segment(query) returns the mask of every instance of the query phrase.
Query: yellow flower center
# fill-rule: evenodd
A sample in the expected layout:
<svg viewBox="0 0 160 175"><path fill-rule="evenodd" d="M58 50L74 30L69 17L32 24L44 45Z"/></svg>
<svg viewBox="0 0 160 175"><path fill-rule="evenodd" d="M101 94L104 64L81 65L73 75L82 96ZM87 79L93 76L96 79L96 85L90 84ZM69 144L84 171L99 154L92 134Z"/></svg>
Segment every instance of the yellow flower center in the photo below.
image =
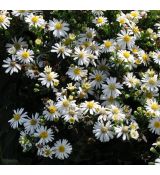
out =
<svg viewBox="0 0 160 175"><path fill-rule="evenodd" d="M131 14L131 16L136 17L138 16L138 12L134 11L132 11Z"/></svg>
<svg viewBox="0 0 160 175"><path fill-rule="evenodd" d="M59 146L58 150L60 150L58 151L62 153L65 152L65 148L62 144L61 146Z"/></svg>
<svg viewBox="0 0 160 175"><path fill-rule="evenodd" d="M87 108L92 109L94 106L94 102L92 101L88 102L87 103Z"/></svg>
<svg viewBox="0 0 160 175"><path fill-rule="evenodd" d="M98 81L102 81L102 76L99 74L98 73L95 77L95 80Z"/></svg>
<svg viewBox="0 0 160 175"><path fill-rule="evenodd" d="M124 34L123 40L128 43L129 41L130 43L131 37L130 36L126 34L125 36Z"/></svg>
<svg viewBox="0 0 160 175"><path fill-rule="evenodd" d="M49 107L48 108L49 112L52 114L56 112L57 110L56 106L51 106Z"/></svg>
<svg viewBox="0 0 160 175"><path fill-rule="evenodd" d="M157 103L153 103L151 106L151 109L155 111L159 109L159 105Z"/></svg>
<svg viewBox="0 0 160 175"><path fill-rule="evenodd" d="M113 113L116 114L120 113L119 112L119 109L117 107L113 109Z"/></svg>
<svg viewBox="0 0 160 175"><path fill-rule="evenodd" d="M20 119L20 115L18 114L14 114L13 117L15 121L19 121Z"/></svg>
<svg viewBox="0 0 160 175"><path fill-rule="evenodd" d="M74 117L71 117L69 120L70 123L74 123L75 121Z"/></svg>
<svg viewBox="0 0 160 175"><path fill-rule="evenodd" d="M48 137L48 132L46 131L42 131L39 136L40 138L45 139Z"/></svg>
<svg viewBox="0 0 160 175"><path fill-rule="evenodd" d="M39 19L39 17L37 16L33 16L31 20L32 20L33 23L37 23Z"/></svg>
<svg viewBox="0 0 160 175"><path fill-rule="evenodd" d="M115 84L111 83L110 85L109 83L109 89L113 91L113 90L117 89L116 88Z"/></svg>
<svg viewBox="0 0 160 175"><path fill-rule="evenodd" d="M76 75L80 75L81 71L79 68L75 68L74 71L75 76Z"/></svg>
<svg viewBox="0 0 160 175"><path fill-rule="evenodd" d="M48 81L52 81L53 79L53 77L51 73L47 74L47 79Z"/></svg>
<svg viewBox="0 0 160 175"><path fill-rule="evenodd" d="M48 156L51 154L51 150L47 149L46 151L45 149L45 155Z"/></svg>
<svg viewBox="0 0 160 175"><path fill-rule="evenodd" d="M101 131L102 133L106 133L108 130L108 128L106 127L101 127Z"/></svg>
<svg viewBox="0 0 160 175"><path fill-rule="evenodd" d="M55 29L57 30L61 30L63 26L64 25L60 22L57 22L55 25Z"/></svg>
<svg viewBox="0 0 160 175"><path fill-rule="evenodd" d="M83 59L84 57L84 53L82 52L80 52L78 56L79 56L79 58Z"/></svg>
<svg viewBox="0 0 160 175"><path fill-rule="evenodd" d="M68 107L69 105L69 101L67 100L63 100L63 105L64 107Z"/></svg>
<svg viewBox="0 0 160 175"><path fill-rule="evenodd" d="M35 119L31 119L30 122L31 125L36 125L37 121Z"/></svg>
<svg viewBox="0 0 160 175"><path fill-rule="evenodd" d="M160 121L155 121L154 126L156 128L160 128Z"/></svg>
<svg viewBox="0 0 160 175"><path fill-rule="evenodd" d="M88 38L92 38L93 36L91 32L87 32L86 35Z"/></svg>
<svg viewBox="0 0 160 175"><path fill-rule="evenodd" d="M128 132L128 126L124 126L122 130L125 134L126 133Z"/></svg>
<svg viewBox="0 0 160 175"><path fill-rule="evenodd" d="M143 54L142 57L143 60L146 61L147 61L149 57L148 56L147 54Z"/></svg>
<svg viewBox="0 0 160 175"><path fill-rule="evenodd" d="M112 46L112 42L110 41L105 41L104 44L106 48L108 48Z"/></svg>
<svg viewBox="0 0 160 175"><path fill-rule="evenodd" d="M22 54L22 57L25 59L27 59L30 55L28 51L24 51Z"/></svg>
<svg viewBox="0 0 160 175"><path fill-rule="evenodd" d="M124 24L125 23L125 19L123 18L122 17L119 21L120 24Z"/></svg>
<svg viewBox="0 0 160 175"><path fill-rule="evenodd" d="M138 27L134 27L133 30L134 33L138 33L139 32L139 28Z"/></svg>
<svg viewBox="0 0 160 175"><path fill-rule="evenodd" d="M101 17L100 16L97 20L97 23L100 24L104 22L104 19Z"/></svg>
<svg viewBox="0 0 160 175"><path fill-rule="evenodd" d="M130 57L130 53L128 51L124 51L123 54L123 55L125 58L129 58Z"/></svg>
<svg viewBox="0 0 160 175"><path fill-rule="evenodd" d="M5 16L4 15L0 15L0 23L3 23L5 19Z"/></svg>
<svg viewBox="0 0 160 175"><path fill-rule="evenodd" d="M153 78L150 78L148 82L149 82L150 85L155 85L156 84L156 80L153 76Z"/></svg>
<svg viewBox="0 0 160 175"><path fill-rule="evenodd" d="M17 64L16 63L15 61L11 61L10 65L13 67Z"/></svg>

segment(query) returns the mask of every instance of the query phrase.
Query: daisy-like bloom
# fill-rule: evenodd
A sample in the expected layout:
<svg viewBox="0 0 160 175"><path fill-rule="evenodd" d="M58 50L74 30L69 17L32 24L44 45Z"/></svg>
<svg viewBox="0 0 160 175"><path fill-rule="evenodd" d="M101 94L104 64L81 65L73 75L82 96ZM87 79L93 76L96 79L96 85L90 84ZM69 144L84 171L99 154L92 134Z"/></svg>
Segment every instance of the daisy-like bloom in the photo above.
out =
<svg viewBox="0 0 160 175"><path fill-rule="evenodd" d="M140 50L138 53L138 57L142 64L143 63L146 67L147 63L151 60L150 59L148 54L143 51L145 50Z"/></svg>
<svg viewBox="0 0 160 175"><path fill-rule="evenodd" d="M141 81L144 83L146 84L144 84L147 90L151 91L155 92L153 91L157 92L158 91L158 87L160 87L160 80L158 80L158 75L151 76L151 77L147 75L145 75L142 79Z"/></svg>
<svg viewBox="0 0 160 175"><path fill-rule="evenodd" d="M130 29L128 30L132 32L130 33L134 33L132 34L137 38L139 38L141 35L140 31L137 25L133 22L131 22L130 24L129 22Z"/></svg>
<svg viewBox="0 0 160 175"><path fill-rule="evenodd" d="M123 112L122 108L116 105L111 105L106 109L108 110L107 113L108 113L108 117L112 119L114 121L119 121L122 120L120 121L124 120L125 116L125 114Z"/></svg>
<svg viewBox="0 0 160 175"><path fill-rule="evenodd" d="M128 126L124 125L120 126L115 127L115 133L117 134L117 138L122 137L123 140L129 140L129 133L130 131Z"/></svg>
<svg viewBox="0 0 160 175"><path fill-rule="evenodd" d="M139 11L131 11L130 14L130 18L134 20L135 20L136 23L137 21L137 20L141 18Z"/></svg>
<svg viewBox="0 0 160 175"><path fill-rule="evenodd" d="M13 19L7 16L8 12L6 11L0 11L0 28L2 28L7 29L10 25L10 20Z"/></svg>
<svg viewBox="0 0 160 175"><path fill-rule="evenodd" d="M154 52L152 56L155 63L159 65L160 65L160 51L158 50L155 52Z"/></svg>
<svg viewBox="0 0 160 175"><path fill-rule="evenodd" d="M20 37L18 40L15 36L12 40L13 44L7 43L6 46L8 53L12 54L16 54L17 51L23 48L27 48L28 46L28 44L24 41L22 40L25 38Z"/></svg>
<svg viewBox="0 0 160 175"><path fill-rule="evenodd" d="M134 63L134 58L132 54L131 55L130 51L125 50L122 50L118 51L118 56L121 61L124 62L129 63L127 62L131 63Z"/></svg>
<svg viewBox="0 0 160 175"><path fill-rule="evenodd" d="M24 112L24 108L19 108L21 109L13 110L14 113L12 119L8 121L10 123L11 127L15 129L16 128L18 128L18 125L22 125L24 122L24 120L27 116L27 112Z"/></svg>
<svg viewBox="0 0 160 175"><path fill-rule="evenodd" d="M25 128L26 133L33 134L38 127L40 126L39 122L40 121L39 116L39 115L37 112L34 116L32 113L32 118L28 117L25 119L24 118L24 123L23 124Z"/></svg>
<svg viewBox="0 0 160 175"><path fill-rule="evenodd" d="M47 146L49 145L45 145L42 149L42 156L48 158L52 159L54 154L54 148L52 147Z"/></svg>
<svg viewBox="0 0 160 175"><path fill-rule="evenodd" d="M9 57L5 60L3 60L4 64L1 66L6 69L5 72L6 73L10 73L11 76L14 72L17 73L18 73L19 70L21 70L21 67L17 62L16 58L13 54L11 59L10 57L9 59Z"/></svg>
<svg viewBox="0 0 160 175"><path fill-rule="evenodd" d="M141 84L140 80L136 78L137 77L133 75L133 72L129 73L128 72L126 76L124 76L124 80L123 84L125 84L128 88L132 88L130 87L134 88L139 85Z"/></svg>
<svg viewBox="0 0 160 175"><path fill-rule="evenodd" d="M63 37L67 36L67 31L69 31L69 24L65 22L64 22L61 20L59 21L55 19L54 18L52 22L50 19L49 24L49 30L52 31L53 31L53 35L56 37L60 38L62 36Z"/></svg>
<svg viewBox="0 0 160 175"><path fill-rule="evenodd" d="M70 122L68 123L73 124L77 121L77 123L81 115L81 111L78 107L74 106L75 107L70 107L66 113L67 114L65 114L62 116L66 122Z"/></svg>
<svg viewBox="0 0 160 175"><path fill-rule="evenodd" d="M126 49L126 48L130 49L134 46L135 42L135 37L131 36L131 33L130 32L125 30L121 30L121 33L119 33L117 39L117 43L121 48L122 49Z"/></svg>
<svg viewBox="0 0 160 175"><path fill-rule="evenodd" d="M72 66L70 67L69 68L69 69L66 73L72 80L77 81L81 80L82 78L87 76L87 70L85 70L81 67L77 66Z"/></svg>
<svg viewBox="0 0 160 175"><path fill-rule="evenodd" d="M54 139L53 136L53 131L49 128L48 130L46 126L42 126L38 128L37 127L35 134L34 132L34 136L39 138L39 139L38 143L41 144L45 144L52 141Z"/></svg>
<svg viewBox="0 0 160 175"><path fill-rule="evenodd" d="M18 59L19 59L21 63L26 64L27 64L33 61L34 53L32 50L28 49L29 50L25 49L19 49L21 50L17 51L16 55Z"/></svg>
<svg viewBox="0 0 160 175"><path fill-rule="evenodd" d="M100 140L102 142L107 142L111 139L113 139L114 135L113 129L110 121L109 121L105 124L102 120L101 122L99 121L95 123L93 129L93 133L94 133L96 138Z"/></svg>
<svg viewBox="0 0 160 175"><path fill-rule="evenodd" d="M91 79L91 83L92 87L95 87L97 89L101 87L104 82L105 76L105 74L101 71L97 70L93 70L93 73L90 73L90 75L89 79Z"/></svg>
<svg viewBox="0 0 160 175"><path fill-rule="evenodd" d="M107 23L107 18L102 16L99 16L95 18L95 20L94 18L92 22L95 24L96 24L97 27L101 27L101 26L105 25L106 21Z"/></svg>
<svg viewBox="0 0 160 175"><path fill-rule="evenodd" d="M58 54L58 57L62 56L63 60L66 56L70 56L70 55L72 51L66 47L67 46L60 44L62 43L56 43L54 47L53 45L52 48L51 52L54 52Z"/></svg>
<svg viewBox="0 0 160 175"><path fill-rule="evenodd" d="M39 82L40 80L42 85L47 87L48 89L50 87L54 88L55 83L56 83L60 82L56 79L58 76L59 75L51 70L53 69L49 66L47 66L44 68L44 72L39 74L40 78L38 78Z"/></svg>
<svg viewBox="0 0 160 175"><path fill-rule="evenodd" d="M82 42L87 41L85 40L89 41L92 41L95 36L96 36L96 32L95 29L89 28L88 29L87 27L86 32L85 34L80 34L80 39L78 39Z"/></svg>
<svg viewBox="0 0 160 175"><path fill-rule="evenodd" d="M27 10L13 10L12 13L12 15L18 17L19 15L20 19L24 19L22 18L25 17L29 15L29 11Z"/></svg>
<svg viewBox="0 0 160 175"><path fill-rule="evenodd" d="M89 49L89 51L97 56L99 56L101 52L101 46L99 45L100 44L95 41L93 41L88 49Z"/></svg>
<svg viewBox="0 0 160 175"><path fill-rule="evenodd" d="M93 100L91 101L86 101L83 103L81 103L81 108L84 114L86 114L88 111L92 116L95 112L96 113L99 111L97 110L99 107L98 102L96 102Z"/></svg>
<svg viewBox="0 0 160 175"><path fill-rule="evenodd" d="M76 47L75 50L73 57L74 57L74 60L78 60L78 65L85 65L87 67L89 65L89 61L90 61L88 57L89 53L88 50L82 49L81 49L78 47Z"/></svg>
<svg viewBox="0 0 160 175"><path fill-rule="evenodd" d="M34 13L30 13L26 18L25 16L25 22L27 22L31 28L32 26L36 27L44 27L45 23L45 21L42 16L38 16L33 14Z"/></svg>
<svg viewBox="0 0 160 175"><path fill-rule="evenodd" d="M160 106L156 100L157 99L148 99L146 103L146 106L145 107L147 111L151 113L151 115L158 116L156 117L160 116Z"/></svg>
<svg viewBox="0 0 160 175"><path fill-rule="evenodd" d="M51 100L48 100L46 106L45 107L45 111L44 109L43 114L46 119L46 120L51 121L53 121L54 118L59 118L60 115L56 106L56 104L53 104L55 103Z"/></svg>
<svg viewBox="0 0 160 175"><path fill-rule="evenodd" d="M108 40L104 40L103 42L104 42L102 46L102 52L106 53L107 52L113 52L115 49L115 41L112 39Z"/></svg>
<svg viewBox="0 0 160 175"><path fill-rule="evenodd" d="M63 159L68 158L72 151L72 147L70 143L69 144L68 140L64 139L62 140L55 141L57 142L55 143L53 148L54 152L56 158L63 160Z"/></svg>
<svg viewBox="0 0 160 175"><path fill-rule="evenodd" d="M122 12L121 13L117 18L117 22L118 21L120 25L128 24L129 22L129 20L128 20L126 15Z"/></svg>
<svg viewBox="0 0 160 175"><path fill-rule="evenodd" d="M68 97L64 96L60 96L59 101L58 99L57 105L56 105L59 111L63 114L64 114L70 109L68 108L75 107L76 106L75 101L76 100L70 100L66 98Z"/></svg>
<svg viewBox="0 0 160 175"><path fill-rule="evenodd" d="M106 107L100 106L99 109L98 114L99 112L98 120L101 120L106 121L108 117L107 107L106 109Z"/></svg>
<svg viewBox="0 0 160 175"><path fill-rule="evenodd" d="M103 84L102 86L103 92L105 96L110 97L112 96L114 98L118 97L121 93L119 90L119 89L123 89L122 85L121 84L116 82L118 80L116 78L110 77L111 78L107 78L107 85Z"/></svg>
<svg viewBox="0 0 160 175"><path fill-rule="evenodd" d="M155 117L157 118L150 119L149 124L149 126L148 127L151 132L156 134L159 135L160 135L160 117Z"/></svg>

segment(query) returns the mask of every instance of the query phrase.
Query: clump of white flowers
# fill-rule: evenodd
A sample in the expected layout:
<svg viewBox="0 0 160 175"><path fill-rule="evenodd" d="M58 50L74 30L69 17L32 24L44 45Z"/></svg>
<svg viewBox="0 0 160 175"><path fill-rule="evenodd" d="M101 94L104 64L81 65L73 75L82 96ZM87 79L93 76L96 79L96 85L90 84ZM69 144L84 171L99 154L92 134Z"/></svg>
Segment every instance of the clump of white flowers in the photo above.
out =
<svg viewBox="0 0 160 175"><path fill-rule="evenodd" d="M38 113L30 114L26 112L24 108L14 110L13 117L9 122L12 128L20 130L20 135L19 142L25 151L31 150L34 145L37 149L37 155L45 157L63 159L68 158L72 151L72 146L69 138L57 139L59 133L63 134L56 124L60 122L69 127L76 128L77 124L86 126L90 125L94 129L90 132L94 138L101 142L108 142L113 139L121 139L121 141L132 142L132 140L138 141L142 140L142 131L137 119L141 114L147 122L145 130L160 136L160 104L159 97L160 79L158 69L160 65L160 53L159 48L152 52L142 49L138 42L145 31L139 27L139 23L143 18L147 16L147 12L133 11L127 13L117 12L117 18L111 23L116 23L120 28L118 32L113 37L101 38L99 32L110 25L109 19L105 15L105 11L92 11L92 18L85 27L82 32L76 33L74 29L70 28L71 24L63 19L55 19L52 14L46 20L42 12L30 11L12 11L12 13L4 11L0 11L0 28L7 30L10 26L10 21L14 18L18 18L28 25L28 30L34 33L37 37L34 44L29 42L22 35L19 39L13 36L11 43L6 44L8 56L3 62L2 66L7 74L11 75L20 72L37 82L38 86L37 92L41 93L41 88L51 92L52 96L44 97L42 109L37 109ZM151 40L155 45L159 36L159 31L155 32ZM152 65L156 65L157 69L152 69ZM159 30L160 24L156 24ZM131 97L134 100L130 102Z"/></svg>

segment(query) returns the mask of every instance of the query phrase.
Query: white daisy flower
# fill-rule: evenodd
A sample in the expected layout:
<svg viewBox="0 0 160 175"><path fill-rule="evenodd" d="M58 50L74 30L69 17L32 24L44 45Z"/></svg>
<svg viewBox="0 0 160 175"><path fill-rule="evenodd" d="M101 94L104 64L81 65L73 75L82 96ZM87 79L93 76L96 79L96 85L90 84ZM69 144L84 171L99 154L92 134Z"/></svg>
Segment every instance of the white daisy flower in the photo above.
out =
<svg viewBox="0 0 160 175"><path fill-rule="evenodd" d="M13 110L13 113L14 111L13 118L12 119L8 121L10 123L11 127L15 129L16 128L18 128L18 125L22 125L24 122L24 120L27 116L27 112L24 112L24 108L19 108L21 109Z"/></svg>
<svg viewBox="0 0 160 175"><path fill-rule="evenodd" d="M157 99L147 99L147 101L145 107L147 111L151 113L151 115L158 116L160 116L160 106L156 100Z"/></svg>
<svg viewBox="0 0 160 175"><path fill-rule="evenodd" d="M66 73L72 80L77 81L81 80L82 78L87 76L87 70L85 70L81 67L77 66L72 66L70 67L69 68L69 69Z"/></svg>
<svg viewBox="0 0 160 175"><path fill-rule="evenodd" d="M10 20L13 19L7 16L8 12L6 11L0 11L0 28L2 28L7 29L10 25Z"/></svg>
<svg viewBox="0 0 160 175"><path fill-rule="evenodd" d="M140 50L138 53L138 58L142 64L143 63L146 67L147 64L150 60L149 55L147 53L146 54L144 50Z"/></svg>
<svg viewBox="0 0 160 175"><path fill-rule="evenodd" d="M95 87L97 89L101 87L104 82L105 76L105 74L101 71L97 70L93 70L93 73L90 73L89 80L90 78L92 87Z"/></svg>
<svg viewBox="0 0 160 175"><path fill-rule="evenodd" d="M85 101L83 104L82 102L80 106L84 114L86 114L88 112L92 115L98 112L97 110L99 106L97 101L96 103L94 100L90 101Z"/></svg>
<svg viewBox="0 0 160 175"><path fill-rule="evenodd" d="M157 92L158 91L158 87L160 87L160 80L158 80L158 75L155 75L151 77L146 75L142 78L141 82L142 81L143 82L147 90L152 91L156 91Z"/></svg>
<svg viewBox="0 0 160 175"><path fill-rule="evenodd" d="M62 56L63 60L66 56L70 56L70 55L72 51L66 47L67 46L60 44L62 43L56 43L54 47L53 45L52 48L51 52L54 52L58 54L58 57Z"/></svg>
<svg viewBox="0 0 160 175"><path fill-rule="evenodd" d="M21 68L20 64L18 64L15 56L13 54L11 59L10 57L9 59L9 57L5 60L3 60L4 64L1 66L6 69L5 72L6 73L10 73L11 76L14 72L17 73L18 73L19 70L21 70Z"/></svg>
<svg viewBox="0 0 160 175"><path fill-rule="evenodd" d="M64 96L60 96L59 101L58 99L57 105L56 105L59 111L63 114L64 114L68 111L70 107L75 107L76 106L75 101L76 100L70 100L66 98L68 97Z"/></svg>
<svg viewBox="0 0 160 175"><path fill-rule="evenodd" d="M91 28L87 28L86 31L86 33L84 34L80 34L80 36L78 37L80 37L79 41L81 42L88 41L92 41L95 36L96 36L96 32L95 29Z"/></svg>
<svg viewBox="0 0 160 175"><path fill-rule="evenodd" d="M102 121L100 122L96 122L94 125L93 129L93 133L94 133L96 138L98 139L102 142L107 142L111 139L113 139L114 135L114 131L113 133L112 129L113 131L111 123L109 120L106 124Z"/></svg>
<svg viewBox="0 0 160 175"><path fill-rule="evenodd" d="M51 67L46 66L44 69L45 69L44 72L39 74L39 77L41 78L38 78L39 82L40 80L42 85L48 87L46 88L52 87L50 88L54 88L54 84L59 82L58 79L56 79L58 76L58 74L54 72L53 72Z"/></svg>
<svg viewBox="0 0 160 175"><path fill-rule="evenodd" d="M100 27L106 24L107 22L107 18L102 16L97 16L99 17L95 17L95 20L94 18L92 22L95 24L96 24L97 27Z"/></svg>
<svg viewBox="0 0 160 175"><path fill-rule="evenodd" d="M104 95L106 95L108 97L112 96L114 98L118 97L121 93L119 90L119 89L123 89L122 85L121 84L116 82L118 80L116 78L110 77L111 78L107 78L107 85L103 84L102 87L103 91L102 91Z"/></svg>
<svg viewBox="0 0 160 175"><path fill-rule="evenodd" d="M53 35L56 37L60 38L62 36L63 37L67 36L67 31L69 31L69 24L65 22L64 22L61 20L59 21L55 19L54 18L52 22L50 19L49 24L49 30L52 31L53 31Z"/></svg>
<svg viewBox="0 0 160 175"><path fill-rule="evenodd" d="M121 33L119 33L117 39L117 43L121 48L122 49L126 49L126 48L130 49L134 46L135 42L135 37L131 36L131 33L130 32L125 30L121 30Z"/></svg>
<svg viewBox="0 0 160 175"><path fill-rule="evenodd" d="M123 62L128 63L128 62L133 64L135 61L133 55L129 52L131 51L123 50L119 50L118 53L117 52L119 58L117 59L119 59Z"/></svg>
<svg viewBox="0 0 160 175"><path fill-rule="evenodd" d="M29 50L25 49L19 49L21 50L17 51L16 55L18 59L19 59L21 63L26 64L31 63L29 62L33 62L34 52L32 50L28 49Z"/></svg>
<svg viewBox="0 0 160 175"><path fill-rule="evenodd" d="M38 16L33 14L34 13L30 13L26 18L25 16L25 22L27 22L31 28L32 26L36 27L44 27L45 25L45 21L42 16Z"/></svg>
<svg viewBox="0 0 160 175"><path fill-rule="evenodd" d="M24 19L22 18L25 17L29 15L29 11L27 10L13 10L12 13L12 15L18 17L19 15L20 19Z"/></svg>
<svg viewBox="0 0 160 175"><path fill-rule="evenodd" d="M92 10L92 14L95 16L102 16L104 14L103 11L104 10Z"/></svg>
<svg viewBox="0 0 160 175"><path fill-rule="evenodd" d="M68 158L72 151L72 147L70 143L65 139L61 140L56 141L56 143L55 143L53 148L54 150L55 157L59 159L63 159Z"/></svg>
<svg viewBox="0 0 160 175"><path fill-rule="evenodd" d="M117 138L122 137L122 140L129 140L129 134L130 130L129 132L129 127L124 125L120 126L115 127L115 133L117 134Z"/></svg>
<svg viewBox="0 0 160 175"><path fill-rule="evenodd" d="M148 127L151 132L156 134L159 135L160 135L160 117L155 117L157 118L150 119L149 124L149 126Z"/></svg>
<svg viewBox="0 0 160 175"><path fill-rule="evenodd" d="M49 145L45 145L42 149L42 154L40 154L44 157L48 158L53 159L54 152L54 148L52 147L47 146Z"/></svg>
<svg viewBox="0 0 160 175"><path fill-rule="evenodd" d="M55 103L51 100L48 100L46 106L45 107L45 111L44 109L43 114L47 121L48 120L49 121L53 121L55 117L56 118L59 118L60 115L57 108Z"/></svg>
<svg viewBox="0 0 160 175"><path fill-rule="evenodd" d="M126 76L124 76L124 80L123 84L125 84L128 88L132 88L130 87L134 88L138 85L142 84L141 83L140 80L136 78L137 77L133 75L133 72L129 73L128 72Z"/></svg>
<svg viewBox="0 0 160 175"><path fill-rule="evenodd" d="M89 65L89 61L90 61L88 57L89 53L88 50L82 49L81 49L78 47L76 47L75 50L73 57L74 57L74 60L78 60L78 65L85 65L87 67Z"/></svg>
<svg viewBox="0 0 160 175"><path fill-rule="evenodd" d="M108 116L108 117L112 119L114 121L120 121L121 119L121 121L125 119L125 114L123 112L122 108L116 105L111 105L107 108L108 112L107 110Z"/></svg>
<svg viewBox="0 0 160 175"><path fill-rule="evenodd" d="M8 43L6 44L7 52L11 54L16 54L17 51L23 48L27 48L28 46L28 45L24 40L23 42L24 38L20 37L18 40L15 36L12 40L13 44Z"/></svg>
<svg viewBox="0 0 160 175"><path fill-rule="evenodd" d="M102 46L102 52L106 53L107 52L113 52L115 49L115 41L112 39L108 40L104 40L103 42L104 42Z"/></svg>
<svg viewBox="0 0 160 175"><path fill-rule="evenodd" d="M49 142L53 141L54 137L53 139L53 131L49 128L48 130L46 126L42 126L38 128L37 127L35 134L34 132L34 136L39 138L39 139L38 143L41 144L45 144Z"/></svg>
<svg viewBox="0 0 160 175"><path fill-rule="evenodd" d="M155 52L154 52L152 56L155 63L159 65L160 65L160 51L158 50Z"/></svg>
<svg viewBox="0 0 160 175"><path fill-rule="evenodd" d="M39 122L40 120L39 115L37 112L34 116L32 113L32 118L28 117L25 119L24 118L24 123L23 124L25 128L26 133L33 134L38 127L40 126Z"/></svg>
<svg viewBox="0 0 160 175"><path fill-rule="evenodd" d="M129 22L129 20L128 20L126 15L122 12L121 13L117 18L117 22L118 21L120 25L128 24Z"/></svg>

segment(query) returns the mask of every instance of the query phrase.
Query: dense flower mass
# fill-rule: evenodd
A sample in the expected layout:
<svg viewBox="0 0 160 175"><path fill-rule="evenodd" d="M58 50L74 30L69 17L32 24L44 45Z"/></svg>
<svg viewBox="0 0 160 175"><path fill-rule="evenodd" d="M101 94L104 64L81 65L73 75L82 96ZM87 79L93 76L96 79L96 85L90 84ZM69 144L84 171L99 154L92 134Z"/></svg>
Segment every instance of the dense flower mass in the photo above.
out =
<svg viewBox="0 0 160 175"><path fill-rule="evenodd" d="M79 125L83 126L81 129L93 128L89 131L91 137L98 142L108 142L119 139L122 142L143 142L147 140L147 135L160 136L160 100L159 96L160 82L160 77L159 73L160 67L160 23L156 20L152 22L152 28L146 28L142 25L149 17L151 11L115 11L113 18L108 18L109 11L88 11L89 18L83 23L78 22L80 16L72 20L65 18L62 12L54 11L50 11L46 17L46 11L34 11L16 10L14 11L0 11L0 32L4 32L9 31L13 24L12 22L17 20L24 25L25 30L33 35L34 41L18 33L10 38L6 44L7 57L3 61L2 67L5 73L11 76L18 75L28 77L35 85L34 92L40 95L42 100L40 103L44 106L37 109L36 113L27 112L25 108L21 107L13 110L13 115L9 122L11 127L20 131L20 135L19 142L25 152L36 148L37 155L50 158L67 159L74 150L74 146L69 135L63 138L64 129L74 128L76 131L81 133ZM155 164L159 164L160 158L156 157ZM69 11L70 15L75 12ZM160 148L158 140L158 147Z"/></svg>

